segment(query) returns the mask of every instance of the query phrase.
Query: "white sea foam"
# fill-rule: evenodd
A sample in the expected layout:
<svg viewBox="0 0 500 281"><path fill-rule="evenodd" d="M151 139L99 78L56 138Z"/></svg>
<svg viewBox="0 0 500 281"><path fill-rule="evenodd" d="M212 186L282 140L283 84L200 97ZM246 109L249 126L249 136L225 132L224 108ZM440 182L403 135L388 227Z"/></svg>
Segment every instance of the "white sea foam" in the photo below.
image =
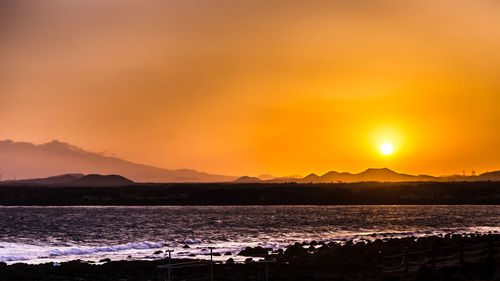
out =
<svg viewBox="0 0 500 281"><path fill-rule="evenodd" d="M88 259L95 260L104 256L110 255L122 258L125 256L137 253L141 253L145 250L163 248L165 243L161 242L157 242L143 241L143 242L97 247L91 247L85 246L81 247L73 246L59 247L27 244L19 243L0 243L0 262L12 262L29 261L35 263L39 261L63 261L77 259L81 256Z"/></svg>
<svg viewBox="0 0 500 281"><path fill-rule="evenodd" d="M200 244L201 242L201 240L199 239L186 239L184 242L187 244Z"/></svg>

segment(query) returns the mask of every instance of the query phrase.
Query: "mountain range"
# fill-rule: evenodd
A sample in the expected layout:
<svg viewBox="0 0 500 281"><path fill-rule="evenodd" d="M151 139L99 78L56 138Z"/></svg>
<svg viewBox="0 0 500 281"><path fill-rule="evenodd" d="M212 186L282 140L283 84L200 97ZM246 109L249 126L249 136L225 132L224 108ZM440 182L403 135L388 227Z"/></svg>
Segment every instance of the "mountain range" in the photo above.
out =
<svg viewBox="0 0 500 281"><path fill-rule="evenodd" d="M104 175L92 174L88 175L78 174L64 174L66 175L55 176L43 178L20 180L0 181L0 185L9 186L75 186L98 187L121 186L128 186L136 184L132 181L126 178L119 175Z"/></svg>
<svg viewBox="0 0 500 281"><path fill-rule="evenodd" d="M96 153L86 151L80 148L67 143L61 142L55 140L51 142L39 145L26 142L14 142L10 140L0 141L0 174L4 180L44 178L56 175L79 174L92 174L119 175L129 179L135 182L226 182L235 180L238 177L211 174L188 169L170 170L139 164L113 157L109 157Z"/></svg>
<svg viewBox="0 0 500 281"><path fill-rule="evenodd" d="M415 182L419 181L424 182L434 181L438 182L455 181L500 181L500 171L490 172L475 176L465 176L457 175L436 177L427 175L413 175L398 173L387 168L383 168L377 169L371 168L359 173L351 174L353 173L331 171L321 176L313 173L303 178L292 177L269 179L271 180L265 180L255 177L250 177L246 176L238 178L235 182L244 183L281 183L285 182L308 183L333 183L344 182L348 183L357 182Z"/></svg>
<svg viewBox="0 0 500 281"><path fill-rule="evenodd" d="M4 183L28 184L69 185L125 185L143 182L224 182L247 183L281 183L285 182L308 183L369 182L373 181L380 182L448 181L500 181L500 171L489 172L476 176L465 176L457 175L436 177L427 175L414 175L399 173L386 168L376 169L371 168L359 173L353 173L331 171L323 175L311 174L303 178L299 176L277 177L266 175L255 177L244 176L239 178L232 176L210 174L188 169L170 170L136 163L87 151L75 146L55 140L45 144L38 145L26 142L14 142L10 140L0 141L0 180L3 175Z"/></svg>

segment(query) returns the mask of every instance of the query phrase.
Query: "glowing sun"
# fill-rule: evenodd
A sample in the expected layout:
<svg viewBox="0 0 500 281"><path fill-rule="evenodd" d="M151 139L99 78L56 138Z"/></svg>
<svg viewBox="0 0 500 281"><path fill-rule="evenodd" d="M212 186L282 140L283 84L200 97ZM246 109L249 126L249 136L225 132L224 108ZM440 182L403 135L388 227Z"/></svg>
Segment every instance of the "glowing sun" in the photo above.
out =
<svg viewBox="0 0 500 281"><path fill-rule="evenodd" d="M387 142L381 144L380 148L380 152L384 155L388 155L392 154L394 149L392 144Z"/></svg>

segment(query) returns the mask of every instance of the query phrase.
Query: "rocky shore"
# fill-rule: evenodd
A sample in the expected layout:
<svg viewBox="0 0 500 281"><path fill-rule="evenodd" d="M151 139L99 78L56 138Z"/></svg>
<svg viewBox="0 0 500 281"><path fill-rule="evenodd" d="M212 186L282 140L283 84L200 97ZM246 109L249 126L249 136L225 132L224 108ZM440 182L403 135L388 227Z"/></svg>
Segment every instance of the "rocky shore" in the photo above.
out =
<svg viewBox="0 0 500 281"><path fill-rule="evenodd" d="M224 263L215 263L211 265L208 261L180 259L172 259L171 280L210 280L211 272L214 280L373 280L500 280L500 234L481 235L476 233L467 235L448 235L441 237L434 236L417 238L387 239L370 241L335 243L328 243L312 241L308 243L297 243L286 248L276 251L259 247L245 249L239 254L247 258L246 263L235 263L230 259ZM169 267L157 268L168 263L167 259L154 261L108 261L98 265L80 261L75 261L58 264L49 263L36 265L18 263L10 266L0 262L0 281L19 280L142 280L166 280Z"/></svg>

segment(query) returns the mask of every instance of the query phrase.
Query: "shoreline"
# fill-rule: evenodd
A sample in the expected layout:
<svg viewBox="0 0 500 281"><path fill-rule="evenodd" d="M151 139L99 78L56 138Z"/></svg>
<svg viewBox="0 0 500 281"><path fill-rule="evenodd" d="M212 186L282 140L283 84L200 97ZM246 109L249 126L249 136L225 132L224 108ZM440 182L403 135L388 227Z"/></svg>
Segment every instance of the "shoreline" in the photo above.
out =
<svg viewBox="0 0 500 281"><path fill-rule="evenodd" d="M331 237L327 239L289 239L288 242L282 241L241 242L207 243L197 239L190 239L180 242L171 243L162 241L146 241L115 245L105 245L93 247L89 246L28 246L30 252L38 254L34 256L22 256L21 252L13 253L10 260L7 255L1 255L1 250L13 245L17 247L25 244L20 244L5 242L0 242L0 261L10 265L17 263L23 263L35 265L53 262L60 263L80 260L87 263L98 264L100 260L107 259L114 261L126 260L131 261L152 261L160 259L168 249L172 251L172 258L179 259L195 259L206 260L210 259L209 249L213 248L213 260L219 262L231 258L237 262L243 262L246 258L237 254L246 248L258 247L271 249L275 252L283 250L297 243L302 244L316 243L323 244L335 244L342 246L351 243L371 243L378 240L385 241L395 239L406 239L411 238L416 239L430 237L442 238L452 235L485 235L489 233L496 235L500 234L500 227L487 227L483 226L441 230L437 229L430 231L407 231L375 232L339 233L337 237Z"/></svg>
<svg viewBox="0 0 500 281"><path fill-rule="evenodd" d="M500 182L400 182L394 183L363 182L359 183L296 184L290 183L230 183L224 184L208 183L192 184L188 183L156 184L139 184L131 186L100 187L42 186L36 185L0 186L0 205L7 206L100 206L104 205L123 206L191 206L195 205L214 206L240 206L263 205L271 206L298 205L334 205L338 206L349 205L500 205Z"/></svg>
<svg viewBox="0 0 500 281"><path fill-rule="evenodd" d="M500 274L500 234L449 234L442 237L435 236L377 239L373 241L354 242L348 241L343 245L333 242L328 243L312 241L308 243L296 243L285 248L271 251L261 247L247 248L244 253L247 263L216 262L213 266L215 280L255 280L259 276L263 281L264 267L267 266L268 274L273 276L272 280L342 280L347 277L352 280L428 280L432 277L436 280L447 280L446 276L456 275L465 278L469 276L482 277L490 277ZM157 266L167 264L167 260L161 259L150 261L104 261L100 265L76 260L59 264L47 263L34 265L21 263L9 265L0 262L0 280L118 280L161 280L154 276L160 273ZM178 280L206 280L208 264L198 267L176 269ZM183 262L191 262L198 259L172 259L172 264ZM269 263L254 262L265 259ZM418 261L426 261L419 266ZM399 259L404 260L402 265Z"/></svg>

